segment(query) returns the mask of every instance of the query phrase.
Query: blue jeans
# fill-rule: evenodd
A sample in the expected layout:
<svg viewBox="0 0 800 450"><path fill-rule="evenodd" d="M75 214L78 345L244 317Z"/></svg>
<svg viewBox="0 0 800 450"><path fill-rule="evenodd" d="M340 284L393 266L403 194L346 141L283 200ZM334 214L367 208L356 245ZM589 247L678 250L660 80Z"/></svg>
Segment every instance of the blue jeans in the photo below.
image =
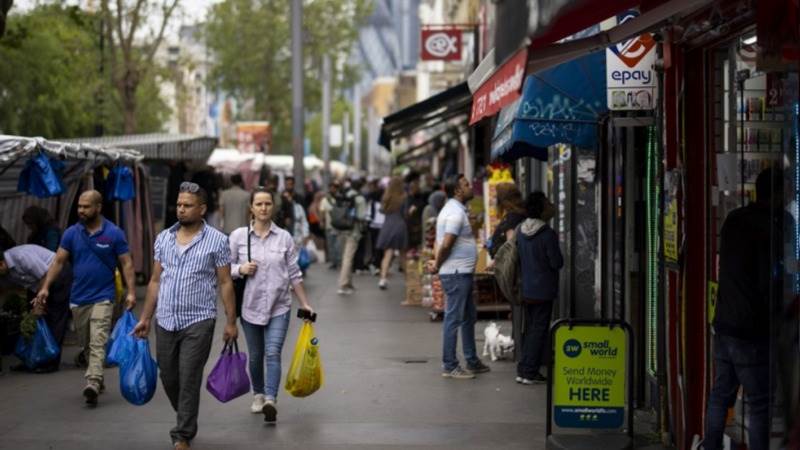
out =
<svg viewBox="0 0 800 450"><path fill-rule="evenodd" d="M281 377L281 354L288 328L291 310L284 314L271 318L267 325L258 325L252 324L243 319L241 321L248 347L249 369L254 394L264 394L267 399L276 400ZM264 370L266 360L266 380Z"/></svg>
<svg viewBox="0 0 800 450"><path fill-rule="evenodd" d="M477 311L472 298L473 282L473 273L467 274L441 274L440 278L443 289L446 295L446 304L443 325L443 370L449 372L460 366L456 353L459 327L461 330L461 336L464 356L466 360L468 368L476 366L480 361L477 355L474 328L477 317Z"/></svg>
<svg viewBox="0 0 800 450"><path fill-rule="evenodd" d="M714 335L715 378L708 403L707 419L704 443L704 450L718 450L722 448L722 442L728 408L734 405L740 384L747 398L747 410L749 418L749 450L767 450L769 446L769 359L769 345L767 341L761 342L744 340L729 336Z"/></svg>

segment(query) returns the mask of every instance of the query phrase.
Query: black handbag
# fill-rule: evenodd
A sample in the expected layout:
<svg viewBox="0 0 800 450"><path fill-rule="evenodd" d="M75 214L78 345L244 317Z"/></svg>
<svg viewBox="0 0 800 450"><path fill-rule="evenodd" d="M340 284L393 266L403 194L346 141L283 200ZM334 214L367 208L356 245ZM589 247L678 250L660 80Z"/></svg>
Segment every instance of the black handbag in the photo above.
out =
<svg viewBox="0 0 800 450"><path fill-rule="evenodd" d="M236 303L236 317L241 317L241 313L245 289L247 282L247 276L243 276L243 277L233 280L234 286L235 299ZM248 222L247 229L247 262L251 262L250 228L250 224Z"/></svg>

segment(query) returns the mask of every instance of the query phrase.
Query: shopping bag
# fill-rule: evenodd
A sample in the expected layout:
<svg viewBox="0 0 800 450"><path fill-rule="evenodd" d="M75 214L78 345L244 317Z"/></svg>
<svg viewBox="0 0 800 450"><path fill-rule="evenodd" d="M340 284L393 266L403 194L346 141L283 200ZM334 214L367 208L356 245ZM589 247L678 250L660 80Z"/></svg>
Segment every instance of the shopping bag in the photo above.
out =
<svg viewBox="0 0 800 450"><path fill-rule="evenodd" d="M40 198L44 198L61 195L65 190L61 175L65 165L62 161L48 157L45 153L41 152L26 162L19 176L18 181L17 191L27 193Z"/></svg>
<svg viewBox="0 0 800 450"><path fill-rule="evenodd" d="M293 397L305 397L310 395L317 391L322 386L324 379L321 359L319 353L319 342L314 332L313 325L309 322L304 322L300 331L293 356L287 376L285 388Z"/></svg>
<svg viewBox="0 0 800 450"><path fill-rule="evenodd" d="M135 346L135 337L130 335L135 327L137 322L135 317L131 311L125 311L121 317L117 322L112 332L107 348L106 362L111 365L122 365L129 356L133 353Z"/></svg>
<svg viewBox="0 0 800 450"><path fill-rule="evenodd" d="M304 271L310 266L311 262L311 258L308 251L304 246L299 249L298 260L298 265L300 269Z"/></svg>
<svg viewBox="0 0 800 450"><path fill-rule="evenodd" d="M45 363L51 361L60 355L60 348L44 319L40 317L37 321L36 330L34 334L29 340L22 336L20 336L15 349L15 353L27 368L32 369L40 367Z"/></svg>
<svg viewBox="0 0 800 450"><path fill-rule="evenodd" d="M233 340L233 343L226 343L216 364L208 376L206 386L208 391L218 400L224 403L248 393L250 389L250 382L247 372L247 354L239 352L237 340Z"/></svg>
<svg viewBox="0 0 800 450"><path fill-rule="evenodd" d="M117 165L110 170L106 183L106 194L109 199L124 201L130 200L135 198L135 192L134 177L130 168L124 165Z"/></svg>
<svg viewBox="0 0 800 450"><path fill-rule="evenodd" d="M131 354L122 364L120 370L120 390L124 398L129 402L135 405L142 405L148 402L153 396L155 392L157 379L157 365L155 360L151 357L148 339L143 339L135 338L133 350Z"/></svg>

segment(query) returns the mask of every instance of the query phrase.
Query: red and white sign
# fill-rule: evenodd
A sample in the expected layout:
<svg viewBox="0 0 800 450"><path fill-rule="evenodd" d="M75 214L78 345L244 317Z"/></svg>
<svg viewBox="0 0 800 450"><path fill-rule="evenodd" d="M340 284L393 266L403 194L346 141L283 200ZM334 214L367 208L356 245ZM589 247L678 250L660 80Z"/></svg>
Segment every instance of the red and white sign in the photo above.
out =
<svg viewBox="0 0 800 450"><path fill-rule="evenodd" d="M421 34L421 60L426 61L456 61L461 60L462 54L462 31L457 29L422 29Z"/></svg>
<svg viewBox="0 0 800 450"><path fill-rule="evenodd" d="M523 48L509 60L505 63L485 82L477 89L473 95L472 111L469 124L471 125L486 117L494 116L505 106L515 101L520 97L526 71L527 59L527 48Z"/></svg>

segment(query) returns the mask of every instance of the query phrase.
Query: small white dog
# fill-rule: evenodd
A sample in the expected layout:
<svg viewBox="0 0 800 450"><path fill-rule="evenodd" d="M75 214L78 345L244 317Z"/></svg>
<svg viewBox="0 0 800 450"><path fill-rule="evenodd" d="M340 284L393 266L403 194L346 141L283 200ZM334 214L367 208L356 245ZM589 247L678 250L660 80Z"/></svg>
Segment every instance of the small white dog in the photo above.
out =
<svg viewBox="0 0 800 450"><path fill-rule="evenodd" d="M492 361L496 361L498 357L502 357L514 350L514 343L511 337L500 334L500 327L495 322L491 322L486 327L484 331L485 341L483 351L483 356L490 355Z"/></svg>

